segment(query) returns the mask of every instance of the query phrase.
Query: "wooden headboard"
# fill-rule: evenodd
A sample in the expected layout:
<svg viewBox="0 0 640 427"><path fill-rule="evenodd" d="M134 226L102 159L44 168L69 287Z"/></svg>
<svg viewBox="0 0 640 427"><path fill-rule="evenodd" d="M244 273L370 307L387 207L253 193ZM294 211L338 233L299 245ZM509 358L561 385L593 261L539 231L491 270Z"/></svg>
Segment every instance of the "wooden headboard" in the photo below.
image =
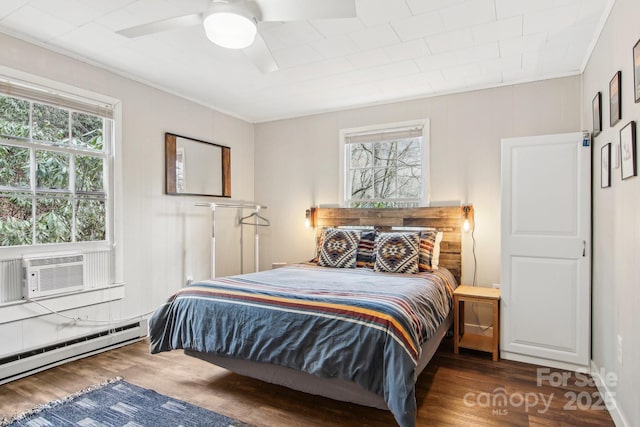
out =
<svg viewBox="0 0 640 427"><path fill-rule="evenodd" d="M433 227L443 232L443 239L440 246L440 265L450 270L460 284L461 276L461 236L464 213L460 205L451 207L386 208L312 208L312 222L318 227L359 226L374 226L384 231L396 227ZM470 207L470 218L472 218L472 207Z"/></svg>

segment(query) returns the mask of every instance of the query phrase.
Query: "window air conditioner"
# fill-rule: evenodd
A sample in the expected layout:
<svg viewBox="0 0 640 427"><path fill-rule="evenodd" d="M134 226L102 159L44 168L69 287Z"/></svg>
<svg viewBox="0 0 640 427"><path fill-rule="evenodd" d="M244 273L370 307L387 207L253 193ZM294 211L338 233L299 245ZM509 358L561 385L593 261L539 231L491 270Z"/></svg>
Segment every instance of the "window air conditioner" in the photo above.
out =
<svg viewBox="0 0 640 427"><path fill-rule="evenodd" d="M30 299L55 295L84 289L84 255L79 253L69 253L65 254L55 254L39 256L23 257L23 279L24 287L23 298Z"/></svg>

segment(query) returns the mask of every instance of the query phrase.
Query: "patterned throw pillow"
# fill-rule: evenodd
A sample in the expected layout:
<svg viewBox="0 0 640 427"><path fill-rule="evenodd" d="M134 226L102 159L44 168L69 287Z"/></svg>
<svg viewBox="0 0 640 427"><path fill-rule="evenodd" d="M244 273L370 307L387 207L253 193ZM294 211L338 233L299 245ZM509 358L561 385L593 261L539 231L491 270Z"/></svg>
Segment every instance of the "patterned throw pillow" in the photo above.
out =
<svg viewBox="0 0 640 427"><path fill-rule="evenodd" d="M374 252L375 246L375 242L377 231L375 230L368 231L362 231L358 247L357 256L357 268L374 268L375 260Z"/></svg>
<svg viewBox="0 0 640 427"><path fill-rule="evenodd" d="M444 233L433 228L428 230L424 230L420 232L419 266L419 271L433 271L438 269L440 249L440 243Z"/></svg>
<svg viewBox="0 0 640 427"><path fill-rule="evenodd" d="M361 232L353 230L345 230L330 228L325 231L321 250L320 251L318 265L321 266L339 268L355 268L358 246Z"/></svg>
<svg viewBox="0 0 640 427"><path fill-rule="evenodd" d="M380 272L403 273L413 274L418 272L418 265L420 238L420 233L408 233L393 232L389 233L381 233L376 241L375 258L375 262L374 271Z"/></svg>

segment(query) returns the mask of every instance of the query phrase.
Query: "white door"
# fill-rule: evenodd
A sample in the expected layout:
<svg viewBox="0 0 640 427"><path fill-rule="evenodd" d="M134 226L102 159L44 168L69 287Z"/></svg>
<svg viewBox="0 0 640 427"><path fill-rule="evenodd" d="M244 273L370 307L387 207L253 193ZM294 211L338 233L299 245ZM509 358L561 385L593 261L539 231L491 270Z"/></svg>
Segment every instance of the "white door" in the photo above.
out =
<svg viewBox="0 0 640 427"><path fill-rule="evenodd" d="M582 133L502 139L501 168L502 186L501 227L501 281L502 287L501 354L504 358L563 368L576 369L589 366L590 352L590 310L591 148L588 141L583 145Z"/></svg>

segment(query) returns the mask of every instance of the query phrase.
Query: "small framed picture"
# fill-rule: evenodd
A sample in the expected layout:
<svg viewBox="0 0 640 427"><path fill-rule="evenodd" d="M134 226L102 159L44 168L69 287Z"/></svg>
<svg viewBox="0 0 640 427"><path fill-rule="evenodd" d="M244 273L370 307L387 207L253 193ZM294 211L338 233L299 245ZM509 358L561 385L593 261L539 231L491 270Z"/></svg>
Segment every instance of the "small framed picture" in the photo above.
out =
<svg viewBox="0 0 640 427"><path fill-rule="evenodd" d="M634 83L635 101L636 103L640 102L640 40L638 40L633 49L633 55Z"/></svg>
<svg viewBox="0 0 640 427"><path fill-rule="evenodd" d="M621 71L618 71L611 80L609 86L609 92L610 126L612 127L620 120L622 115L621 98Z"/></svg>
<svg viewBox="0 0 640 427"><path fill-rule="evenodd" d="M601 188L606 188L611 186L611 143L606 143L601 149Z"/></svg>
<svg viewBox="0 0 640 427"><path fill-rule="evenodd" d="M594 98L593 97L592 106L593 127L592 136L594 137L601 133L602 127L602 123L601 100L601 92L598 92Z"/></svg>
<svg viewBox="0 0 640 427"><path fill-rule="evenodd" d="M626 179L637 175L636 158L636 136L635 121L631 121L620 130L620 143L621 169L622 179Z"/></svg>

